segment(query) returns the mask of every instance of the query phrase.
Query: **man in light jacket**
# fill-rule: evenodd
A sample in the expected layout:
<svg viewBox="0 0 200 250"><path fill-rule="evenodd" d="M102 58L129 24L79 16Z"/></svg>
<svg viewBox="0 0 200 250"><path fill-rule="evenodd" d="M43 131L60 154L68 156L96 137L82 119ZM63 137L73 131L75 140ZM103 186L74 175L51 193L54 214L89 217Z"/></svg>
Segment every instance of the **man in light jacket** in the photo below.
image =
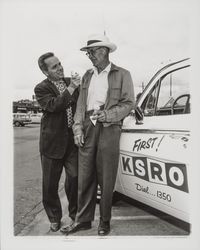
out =
<svg viewBox="0 0 200 250"><path fill-rule="evenodd" d="M117 174L119 155L119 143L122 121L134 107L134 95L132 78L130 74L127 70L117 66L110 62L108 54L116 50L116 45L110 42L106 36L98 35L89 38L87 45L80 50L85 51L92 63L94 68L87 71L83 77L75 115L73 128L75 144L79 147L78 180L78 209L75 221L76 222L66 228L65 233L68 234L81 230L91 229L91 223L94 219L96 201L97 185L99 185L101 190L100 211L100 220L98 228L98 235L103 236L109 234L110 228L112 201L113 192Z"/></svg>

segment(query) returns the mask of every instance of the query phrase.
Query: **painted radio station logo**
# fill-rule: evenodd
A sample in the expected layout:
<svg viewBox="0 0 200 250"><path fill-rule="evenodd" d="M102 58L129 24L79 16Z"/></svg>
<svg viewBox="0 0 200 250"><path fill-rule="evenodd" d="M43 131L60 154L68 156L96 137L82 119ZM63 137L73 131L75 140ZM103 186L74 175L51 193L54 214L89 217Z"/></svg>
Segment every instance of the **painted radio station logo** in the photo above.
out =
<svg viewBox="0 0 200 250"><path fill-rule="evenodd" d="M162 137L158 138L160 137L155 137L149 138L146 140L139 139L135 140L133 147L133 151L137 151L137 152L142 150L143 148L144 150L147 149L158 148L161 142L164 137L163 135Z"/></svg>
<svg viewBox="0 0 200 250"><path fill-rule="evenodd" d="M120 154L120 159L122 174L133 176L155 184L160 184L168 186L179 190L188 193L188 182L186 165L181 163L173 163L163 162L149 158L145 157L130 156L125 154Z"/></svg>

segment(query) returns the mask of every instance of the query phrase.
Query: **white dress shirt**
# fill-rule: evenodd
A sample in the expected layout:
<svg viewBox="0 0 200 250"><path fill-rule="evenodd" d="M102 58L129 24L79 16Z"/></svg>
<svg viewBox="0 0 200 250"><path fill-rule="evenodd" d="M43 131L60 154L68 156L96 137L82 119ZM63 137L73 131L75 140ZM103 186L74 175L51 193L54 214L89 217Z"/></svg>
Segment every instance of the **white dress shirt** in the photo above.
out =
<svg viewBox="0 0 200 250"><path fill-rule="evenodd" d="M105 104L106 99L107 95L108 87L108 74L111 68L111 62L105 69L98 74L98 72L96 68L94 66L94 72L92 76L88 91L87 104L87 110L91 110L95 109L95 110L99 109L100 106Z"/></svg>

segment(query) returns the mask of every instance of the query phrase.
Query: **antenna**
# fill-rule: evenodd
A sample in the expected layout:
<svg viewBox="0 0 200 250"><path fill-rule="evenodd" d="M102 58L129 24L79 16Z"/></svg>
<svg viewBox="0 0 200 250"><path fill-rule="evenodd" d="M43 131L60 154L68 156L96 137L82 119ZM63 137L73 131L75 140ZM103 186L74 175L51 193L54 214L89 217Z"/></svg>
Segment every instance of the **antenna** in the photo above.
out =
<svg viewBox="0 0 200 250"><path fill-rule="evenodd" d="M103 11L103 7L102 10L102 23L103 29L103 33L106 37L106 33L105 20Z"/></svg>

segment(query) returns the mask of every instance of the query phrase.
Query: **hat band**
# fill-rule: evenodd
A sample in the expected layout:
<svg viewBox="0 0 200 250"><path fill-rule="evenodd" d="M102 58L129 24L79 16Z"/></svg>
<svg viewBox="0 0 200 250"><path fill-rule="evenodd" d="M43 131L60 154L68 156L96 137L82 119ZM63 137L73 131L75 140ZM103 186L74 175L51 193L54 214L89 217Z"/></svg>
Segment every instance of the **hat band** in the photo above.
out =
<svg viewBox="0 0 200 250"><path fill-rule="evenodd" d="M90 40L87 42L87 46L88 46L94 43L99 42L103 42L99 40Z"/></svg>

